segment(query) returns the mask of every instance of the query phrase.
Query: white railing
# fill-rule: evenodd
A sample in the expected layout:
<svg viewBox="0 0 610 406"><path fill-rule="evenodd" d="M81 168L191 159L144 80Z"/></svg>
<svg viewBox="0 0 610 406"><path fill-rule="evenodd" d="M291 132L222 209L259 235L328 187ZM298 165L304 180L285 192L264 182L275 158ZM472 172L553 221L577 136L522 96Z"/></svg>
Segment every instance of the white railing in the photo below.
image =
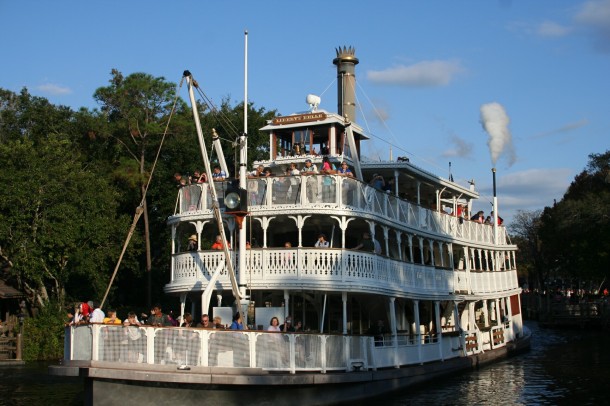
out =
<svg viewBox="0 0 610 406"><path fill-rule="evenodd" d="M442 293L446 294L466 291L478 294L509 291L518 288L516 270L499 271L468 272L428 266L401 261L367 252L339 249L295 248L274 248L246 250L246 279L252 288L281 285L286 288L308 286L326 286L329 282L338 290L357 287L362 291L393 293L415 292ZM170 286L192 286L198 282L206 286L214 270L225 261L223 254L218 251L200 251L175 254L172 257L172 270ZM228 289L230 282L226 269L222 269L221 274L217 282ZM234 258L233 264L239 264L238 259ZM242 271L238 268L237 275Z"/></svg>
<svg viewBox="0 0 610 406"><path fill-rule="evenodd" d="M456 334L445 336L410 335L385 336L383 341L377 343L371 336L317 334L313 333L281 333L257 331L240 331L193 328L105 325L99 323L66 327L64 360L69 361L101 361L118 364L135 364L237 367L242 368L259 368L272 371L284 371L294 373L298 371L348 371L395 367L457 357L461 355L460 342L463 338Z"/></svg>
<svg viewBox="0 0 610 406"><path fill-rule="evenodd" d="M363 215L375 215L389 222L401 224L433 233L445 235L464 240L485 243L493 243L494 237L493 226L471 221L428 209L390 194L379 191L358 180L338 175L310 175L306 176L286 176L248 179L247 184L249 209L253 214L262 213L270 209L301 207L308 209L349 209ZM211 212L211 202L208 189L209 183L185 186L179 190L179 210L177 214L192 214ZM214 184L221 206L227 182L215 182ZM507 245L506 230L504 226L498 226L498 245Z"/></svg>

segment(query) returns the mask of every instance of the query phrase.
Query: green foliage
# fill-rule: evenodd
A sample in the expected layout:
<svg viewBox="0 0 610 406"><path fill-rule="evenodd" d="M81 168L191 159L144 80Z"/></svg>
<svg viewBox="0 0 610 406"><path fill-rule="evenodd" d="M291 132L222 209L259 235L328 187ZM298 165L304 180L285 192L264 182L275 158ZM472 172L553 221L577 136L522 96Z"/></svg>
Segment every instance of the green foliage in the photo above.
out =
<svg viewBox="0 0 610 406"><path fill-rule="evenodd" d="M586 170L577 175L560 202L539 212L516 216L514 232L524 240L520 250L526 252L525 257L534 271L540 288L544 288L545 281L555 278L601 281L610 279L610 150L603 153L589 155L589 163Z"/></svg>
<svg viewBox="0 0 610 406"><path fill-rule="evenodd" d="M60 306L55 303L52 303L42 308L36 318L26 318L24 324L24 345L22 357L26 361L33 361L59 359L63 357L64 343L64 324L66 320L66 313L62 311Z"/></svg>
<svg viewBox="0 0 610 406"><path fill-rule="evenodd" d="M139 72L126 76L113 69L108 85L98 89L93 96L100 104L100 109L74 111L64 106L53 105L43 98L31 96L25 88L18 94L0 88L0 250L14 266L2 277L28 294L29 307L43 308L49 300L63 304L70 300L101 300L117 261L135 210L142 200L143 189L149 180L158 150L160 154L147 193L148 223L152 269L147 273L144 220L140 219L107 300L116 306L135 307L144 306L148 276L153 282L153 300L163 300L162 286L167 282L171 231L166 224L167 217L175 212L176 190L172 176L174 172L190 173L203 168L191 110L182 99L176 97L181 90L163 78ZM243 104L233 105L226 97L220 106L201 105L199 109L205 141L210 152L212 128L217 129L232 176L238 159L233 143L243 130ZM259 131L276 113L248 104L248 139L249 161L268 159L268 136Z"/></svg>
<svg viewBox="0 0 610 406"><path fill-rule="evenodd" d="M93 297L98 296L107 277L111 262L117 255L119 243L126 230L127 220L116 216L116 192L105 179L96 176L84 167L79 152L68 137L60 134L52 134L36 141L26 138L0 144L0 167L4 168L0 175L0 239L4 252L14 264L11 275L19 281L19 287L34 291L43 301L50 297L62 303L65 296L64 288L72 279L78 279L83 285L82 292Z"/></svg>

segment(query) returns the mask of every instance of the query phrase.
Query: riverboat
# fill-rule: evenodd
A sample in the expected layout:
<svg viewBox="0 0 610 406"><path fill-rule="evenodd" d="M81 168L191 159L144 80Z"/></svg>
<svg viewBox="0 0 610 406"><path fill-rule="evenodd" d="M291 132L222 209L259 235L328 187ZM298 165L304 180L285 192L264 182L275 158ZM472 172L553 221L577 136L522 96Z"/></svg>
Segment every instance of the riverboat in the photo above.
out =
<svg viewBox="0 0 610 406"><path fill-rule="evenodd" d="M270 170L275 176L249 176L243 163L247 148L246 135L240 136L241 160L239 183L225 181L192 184L179 189L176 212L167 219L171 232L171 273L164 292L179 299L181 312L220 318L227 325L236 311L241 313L247 329L240 330L140 326L130 327L95 324L66 327L65 358L50 373L86 377L86 403L105 404L145 402L158 404L233 403L331 404L353 401L379 395L496 360L528 347L529 337L522 320L515 256L517 247L509 241L504 225L474 222L466 215L479 195L473 182L464 186L422 168L403 158L372 162L362 157L369 134L356 123L355 68L359 62L352 47L336 48L338 112L320 110L319 97L308 95L309 111L273 118L261 130L269 134L269 158L254 164ZM270 332L266 329L274 316L283 324L289 318L302 327L296 331ZM197 127L200 133L190 73L185 72ZM208 179L212 179L203 135L199 133ZM224 244L221 250L208 249L218 234ZM189 238L197 243L193 250L186 250ZM227 171L221 151L219 169ZM290 168L318 168L291 173ZM381 176L391 187L380 187ZM348 166L351 176L340 169Z"/></svg>

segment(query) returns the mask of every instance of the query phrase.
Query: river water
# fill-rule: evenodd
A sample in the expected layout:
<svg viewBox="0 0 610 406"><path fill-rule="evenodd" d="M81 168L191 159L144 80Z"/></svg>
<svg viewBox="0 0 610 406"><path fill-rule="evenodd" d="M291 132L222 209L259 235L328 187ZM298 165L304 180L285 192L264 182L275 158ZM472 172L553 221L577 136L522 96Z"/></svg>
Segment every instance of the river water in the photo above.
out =
<svg viewBox="0 0 610 406"><path fill-rule="evenodd" d="M535 323L525 323L533 332L532 347L529 352L482 368L476 371L462 373L387 396L361 403L368 405L383 401L384 406L418 405L423 404L448 405L597 405L610 403L610 332L575 330L556 330L542 329ZM0 405L30 406L41 405L58 405L67 406L83 404L82 383L79 378L64 378L47 375L48 362L15 367L0 367ZM277 405L284 403L279 399Z"/></svg>

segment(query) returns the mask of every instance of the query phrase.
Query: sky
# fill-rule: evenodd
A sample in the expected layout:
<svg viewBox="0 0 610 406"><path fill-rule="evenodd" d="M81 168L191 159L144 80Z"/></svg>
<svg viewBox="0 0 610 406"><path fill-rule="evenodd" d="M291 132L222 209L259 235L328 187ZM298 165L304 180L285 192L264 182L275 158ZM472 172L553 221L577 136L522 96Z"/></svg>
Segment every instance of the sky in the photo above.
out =
<svg viewBox="0 0 610 406"><path fill-rule="evenodd" d="M25 87L32 94L72 108L99 108L92 96L97 88L108 85L113 67L126 75L140 71L179 84L184 70L189 69L205 94L218 104L227 97L237 104L244 99L244 31L248 30L248 99L257 108L276 110L282 115L307 110L306 94L321 95L320 109L336 112L336 69L332 62L337 47L354 46L359 63L356 67L358 123L373 136L365 150L370 160L408 155L412 163L445 178L451 174L460 185L473 179L481 197L472 209L492 211L492 168L496 168L499 215L510 221L518 210L535 211L560 200L574 177L586 167L589 154L610 150L610 0L489 0L311 1L303 2L279 1L66 1L0 0L1 33L0 87L18 93ZM181 88L181 96L187 100L186 87Z"/></svg>

